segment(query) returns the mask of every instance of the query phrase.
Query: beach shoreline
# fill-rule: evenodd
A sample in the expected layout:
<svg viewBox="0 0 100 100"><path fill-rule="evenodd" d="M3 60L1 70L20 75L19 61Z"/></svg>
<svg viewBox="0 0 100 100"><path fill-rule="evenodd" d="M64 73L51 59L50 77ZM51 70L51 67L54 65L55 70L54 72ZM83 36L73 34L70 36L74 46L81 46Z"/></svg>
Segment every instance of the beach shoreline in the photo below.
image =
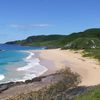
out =
<svg viewBox="0 0 100 100"><path fill-rule="evenodd" d="M45 50L34 50L36 51L32 50L31 52L37 53L39 54L40 64L48 68L48 71L43 74L44 75L52 74L59 70L66 68L70 68L73 72L77 73L80 75L82 82L78 85L83 86L91 86L100 84L100 79L98 79L98 77L100 74L100 65L98 61L94 59L91 59L87 57L83 57L82 55L82 51L77 51L77 52L73 50L69 50L53 49L47 49ZM46 63L44 62L47 61ZM51 65L49 64L52 63ZM94 76L93 74L94 72Z"/></svg>
<svg viewBox="0 0 100 100"><path fill-rule="evenodd" d="M97 80L93 82L92 79L90 83L89 81L88 83L88 80L86 80L86 76L88 79L88 74L90 74L90 71L89 70L96 72L96 70L98 73L100 70L100 65L98 61L96 59L92 59L85 57L82 56L82 51L77 51L77 52L73 50L61 50L60 48L58 49L52 49L36 50L28 50L23 52L30 53L28 57L27 55L27 60L33 60L31 59L35 60L35 58L39 60L38 63L40 66L40 67L42 66L47 69L48 70L46 70L42 72L41 73L41 74L34 77L30 79L27 78L26 80L22 81L18 80L20 81L10 81L13 82L24 82L28 80L30 80L36 77L45 76L56 73L58 71L65 68L69 68L74 72L78 73L80 76L82 80L82 83L80 85L88 86L95 85L99 84L100 82L100 80L97 81ZM19 71L22 70L20 71L31 69L31 67L27 68L29 67L24 66L22 67L20 67L15 70ZM35 66L33 65L32 67L34 68ZM91 80L90 76L89 75L89 80L90 78ZM98 75L96 73L94 74ZM9 82L8 82L6 83L11 83ZM98 72L97 70L98 70L99 70ZM6 84L5 82L4 84Z"/></svg>
<svg viewBox="0 0 100 100"><path fill-rule="evenodd" d="M39 58L40 62L40 64L48 69L48 70L37 78L31 80L27 80L24 82L16 82L12 84L15 84L11 86L11 87L4 90L3 93L0 93L0 99L10 96L14 96L19 94L22 93L27 93L32 91L36 91L47 85L51 84L51 80L54 74L58 71L65 68L69 68L73 71L71 72L78 73L80 75L82 82L78 85L81 86L87 86L85 87L91 86L98 85L100 84L100 80L98 76L100 75L100 66L96 60L82 57L82 56L79 50L78 52L70 50L53 49L48 49L44 50L29 50L29 51L34 53L35 55L35 57ZM11 83L6 83L9 84Z"/></svg>

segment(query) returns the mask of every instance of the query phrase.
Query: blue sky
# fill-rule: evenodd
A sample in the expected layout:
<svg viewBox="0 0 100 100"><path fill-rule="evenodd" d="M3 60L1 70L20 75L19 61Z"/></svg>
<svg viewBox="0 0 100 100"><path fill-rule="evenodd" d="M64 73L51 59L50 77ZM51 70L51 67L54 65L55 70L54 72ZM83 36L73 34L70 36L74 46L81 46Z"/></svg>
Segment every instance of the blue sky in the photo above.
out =
<svg viewBox="0 0 100 100"><path fill-rule="evenodd" d="M36 35L45 34L45 35L50 34L69 34L73 32L77 32L82 31L89 28L99 28L100 26L100 0L0 0L0 43L1 43L12 40L24 39L25 38L32 35Z"/></svg>

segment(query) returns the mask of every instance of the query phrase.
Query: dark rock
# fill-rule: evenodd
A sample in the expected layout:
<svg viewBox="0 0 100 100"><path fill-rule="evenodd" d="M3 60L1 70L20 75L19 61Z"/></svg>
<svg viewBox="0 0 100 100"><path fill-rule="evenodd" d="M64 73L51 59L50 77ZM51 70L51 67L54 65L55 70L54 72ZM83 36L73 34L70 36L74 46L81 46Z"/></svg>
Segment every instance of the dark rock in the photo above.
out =
<svg viewBox="0 0 100 100"><path fill-rule="evenodd" d="M51 75L46 75L48 76L42 76L34 78L30 80L26 80L25 82L20 81L22 82L12 82L1 84L0 85L0 93L1 93L6 90L14 86L23 85L21 84L26 84L34 82L38 82L42 81L43 78L50 76Z"/></svg>
<svg viewBox="0 0 100 100"><path fill-rule="evenodd" d="M0 93L3 91L8 89L8 85L6 84L4 85L0 85Z"/></svg>

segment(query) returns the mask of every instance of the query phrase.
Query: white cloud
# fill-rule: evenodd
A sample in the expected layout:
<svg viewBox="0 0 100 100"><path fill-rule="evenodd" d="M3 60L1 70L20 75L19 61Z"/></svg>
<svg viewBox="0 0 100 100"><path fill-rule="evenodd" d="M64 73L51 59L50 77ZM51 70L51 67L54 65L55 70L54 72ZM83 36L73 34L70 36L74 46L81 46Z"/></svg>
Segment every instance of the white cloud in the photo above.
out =
<svg viewBox="0 0 100 100"><path fill-rule="evenodd" d="M53 25L48 24L33 24L30 26L37 27L49 27Z"/></svg>
<svg viewBox="0 0 100 100"><path fill-rule="evenodd" d="M50 24L26 24L28 25L20 24L10 24L9 26L12 28L18 28L25 29L38 28L44 28L54 26Z"/></svg>

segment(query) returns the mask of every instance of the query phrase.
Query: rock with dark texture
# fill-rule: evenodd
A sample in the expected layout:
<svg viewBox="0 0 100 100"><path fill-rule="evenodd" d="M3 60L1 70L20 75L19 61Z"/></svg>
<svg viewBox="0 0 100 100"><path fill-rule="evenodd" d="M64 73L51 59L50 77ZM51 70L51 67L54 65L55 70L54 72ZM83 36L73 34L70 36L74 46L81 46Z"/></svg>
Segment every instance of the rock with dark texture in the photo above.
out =
<svg viewBox="0 0 100 100"><path fill-rule="evenodd" d="M26 80L25 82L19 81L21 82L12 82L1 84L0 85L0 93L1 93L6 90L14 86L18 86L19 85L31 83L35 82L39 82L43 80L42 79L50 76L54 74L52 74L50 75L37 77L30 80Z"/></svg>
<svg viewBox="0 0 100 100"><path fill-rule="evenodd" d="M4 85L0 85L0 93L3 91L8 89L8 85L6 84Z"/></svg>

